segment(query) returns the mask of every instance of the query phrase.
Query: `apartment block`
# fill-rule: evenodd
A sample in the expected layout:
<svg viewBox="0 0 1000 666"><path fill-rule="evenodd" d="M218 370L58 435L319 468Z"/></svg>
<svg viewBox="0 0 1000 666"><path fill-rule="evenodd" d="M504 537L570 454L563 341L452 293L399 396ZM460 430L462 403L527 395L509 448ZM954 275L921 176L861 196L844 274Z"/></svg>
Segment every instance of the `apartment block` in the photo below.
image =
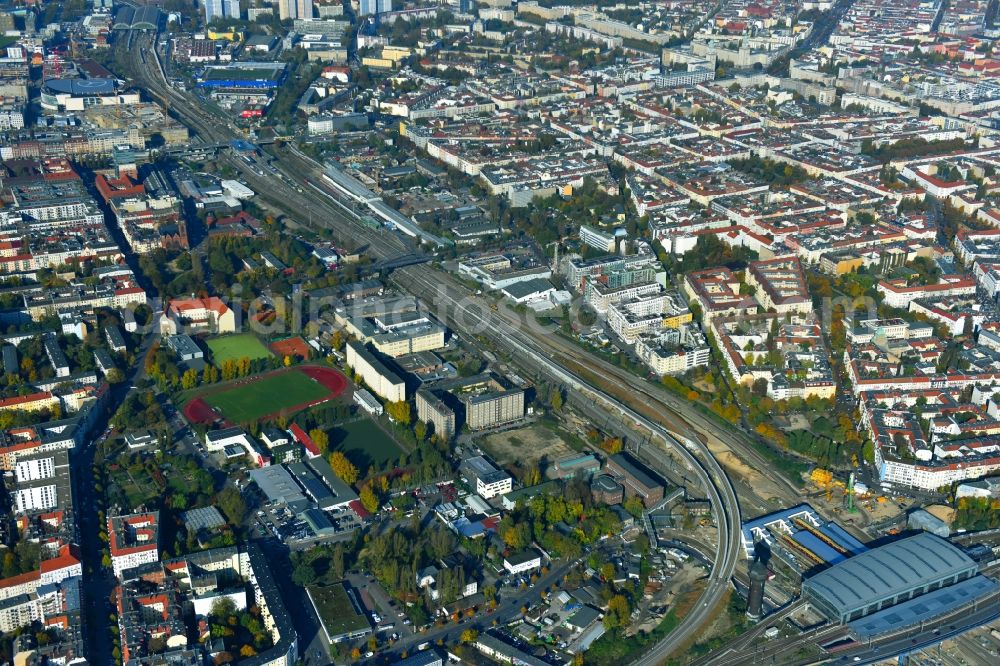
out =
<svg viewBox="0 0 1000 666"><path fill-rule="evenodd" d="M764 261L758 261L750 264L746 273L746 284L755 289L757 300L765 310L772 310L782 314L792 312L806 314L812 311L813 307L805 276L798 258L794 257L782 257Z"/></svg>
<svg viewBox="0 0 1000 666"><path fill-rule="evenodd" d="M933 285L909 285L904 278L893 279L880 281L876 288L883 296L883 303L891 307L907 309L914 300L924 298L934 298L947 296L974 295L977 287L975 279L969 276L961 275L943 275L938 283Z"/></svg>
<svg viewBox="0 0 1000 666"><path fill-rule="evenodd" d="M466 410L466 422L470 429L476 430L493 427L521 419L524 415L524 391L518 390L498 390L464 398Z"/></svg>
<svg viewBox="0 0 1000 666"><path fill-rule="evenodd" d="M70 479L69 451L62 449L54 451L24 456L20 457L14 465L12 482L8 482L7 488L11 501L12 509L16 515L34 514L58 509L69 513L73 508L73 497Z"/></svg>
<svg viewBox="0 0 1000 666"><path fill-rule="evenodd" d="M116 577L121 578L124 571L147 563L159 561L158 538L158 512L154 512L109 516L107 523L112 567Z"/></svg>
<svg viewBox="0 0 1000 666"><path fill-rule="evenodd" d="M702 309L703 321L707 326L714 317L728 317L757 313L758 307L752 296L740 294L740 282L729 268L721 267L691 272L685 278L684 285L685 291L690 300L698 303Z"/></svg>
<svg viewBox="0 0 1000 666"><path fill-rule="evenodd" d="M433 432L445 440L450 440L456 432L456 418L454 410L447 406L441 398L431 389L420 388L416 393L416 400L417 418L433 426Z"/></svg>
<svg viewBox="0 0 1000 666"><path fill-rule="evenodd" d="M398 402L406 399L406 393L405 382L393 371L384 364L361 343L351 340L346 345L346 362L354 371L361 376L367 386L383 399L389 402Z"/></svg>

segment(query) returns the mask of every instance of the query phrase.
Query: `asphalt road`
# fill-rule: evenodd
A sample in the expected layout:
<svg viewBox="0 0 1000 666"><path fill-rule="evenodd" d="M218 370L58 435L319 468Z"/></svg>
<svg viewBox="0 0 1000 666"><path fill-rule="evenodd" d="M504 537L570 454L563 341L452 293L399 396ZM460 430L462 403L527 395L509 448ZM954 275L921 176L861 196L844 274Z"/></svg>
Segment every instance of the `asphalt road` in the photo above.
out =
<svg viewBox="0 0 1000 666"><path fill-rule="evenodd" d="M75 472L72 477L76 487L76 499L82 562L84 571L83 590L86 629L85 637L88 647L88 657L94 663L112 663L112 644L108 618L110 612L109 601L117 583L112 573L103 568L102 562L104 543L97 537L103 526L99 522L98 509L103 506L103 498L98 497L92 472L97 448L97 434L107 431L109 419L132 385L144 376L144 365L142 361L155 336L147 336L137 352L138 363L125 371L125 380L119 384L110 386L107 411L96 420L85 444L73 452Z"/></svg>

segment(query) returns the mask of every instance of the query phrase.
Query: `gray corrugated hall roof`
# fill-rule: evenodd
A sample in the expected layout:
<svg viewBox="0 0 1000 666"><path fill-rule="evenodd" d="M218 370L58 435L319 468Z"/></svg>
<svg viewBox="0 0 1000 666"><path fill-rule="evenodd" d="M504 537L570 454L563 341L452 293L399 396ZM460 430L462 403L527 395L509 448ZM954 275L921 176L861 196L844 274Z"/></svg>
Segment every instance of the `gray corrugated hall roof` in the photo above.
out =
<svg viewBox="0 0 1000 666"><path fill-rule="evenodd" d="M809 590L843 613L865 608L872 604L976 568L975 563L959 549L944 539L926 532L858 554L811 577L803 583L803 593Z"/></svg>

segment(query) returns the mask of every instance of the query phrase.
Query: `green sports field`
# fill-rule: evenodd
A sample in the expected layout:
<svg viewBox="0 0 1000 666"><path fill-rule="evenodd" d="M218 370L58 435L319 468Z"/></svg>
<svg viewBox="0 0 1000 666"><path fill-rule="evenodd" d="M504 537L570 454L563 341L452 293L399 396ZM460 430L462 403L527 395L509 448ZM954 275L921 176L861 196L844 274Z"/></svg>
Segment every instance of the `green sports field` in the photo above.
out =
<svg viewBox="0 0 1000 666"><path fill-rule="evenodd" d="M330 396L331 390L301 372L294 370L266 376L247 384L239 384L222 391L203 396L203 401L218 411L221 416L232 423L244 423Z"/></svg>
<svg viewBox="0 0 1000 666"><path fill-rule="evenodd" d="M331 450L341 450L354 465L363 471L372 465L379 469L384 469L387 465L396 461L404 453L399 445L371 420L366 418L354 422L336 426L329 432Z"/></svg>
<svg viewBox="0 0 1000 666"><path fill-rule="evenodd" d="M252 360L272 357L271 353L256 336L251 333L243 333L205 340L212 354L212 361L217 365L227 360L237 360L246 357Z"/></svg>

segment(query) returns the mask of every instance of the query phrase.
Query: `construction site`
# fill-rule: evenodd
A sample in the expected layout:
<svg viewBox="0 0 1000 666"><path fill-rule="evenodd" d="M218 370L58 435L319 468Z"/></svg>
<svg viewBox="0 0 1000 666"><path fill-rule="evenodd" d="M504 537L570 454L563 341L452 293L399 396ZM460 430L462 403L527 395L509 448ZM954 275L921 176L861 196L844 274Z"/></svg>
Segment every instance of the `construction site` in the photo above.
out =
<svg viewBox="0 0 1000 666"><path fill-rule="evenodd" d="M853 472L844 478L838 478L831 471L821 468L814 468L808 476L806 499L822 513L834 516L849 529L853 525L873 534L887 533L894 534L898 530L893 528L905 523L907 511L917 504L911 497L881 493L861 482L855 482Z"/></svg>

